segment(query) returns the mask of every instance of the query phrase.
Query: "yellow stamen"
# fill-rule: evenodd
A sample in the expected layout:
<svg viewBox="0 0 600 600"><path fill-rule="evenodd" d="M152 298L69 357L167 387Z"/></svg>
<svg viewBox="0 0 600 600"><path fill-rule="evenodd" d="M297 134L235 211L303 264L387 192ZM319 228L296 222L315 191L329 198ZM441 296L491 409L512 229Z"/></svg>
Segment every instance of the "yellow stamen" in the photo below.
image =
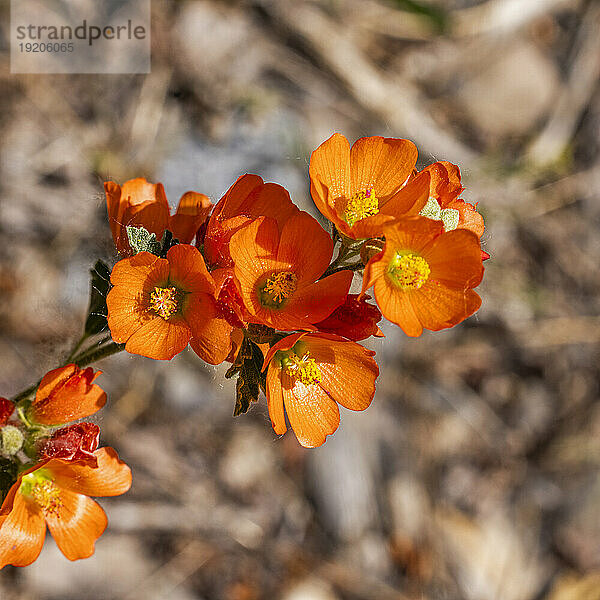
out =
<svg viewBox="0 0 600 600"><path fill-rule="evenodd" d="M156 312L161 317L165 320L168 320L178 310L177 293L177 289L174 287L163 288L155 287L150 296L150 308Z"/></svg>
<svg viewBox="0 0 600 600"><path fill-rule="evenodd" d="M285 299L290 297L297 290L297 276L293 273L288 271L277 273L273 273L262 289L262 297L265 304L280 304Z"/></svg>
<svg viewBox="0 0 600 600"><path fill-rule="evenodd" d="M373 194L371 189L366 190L355 193L346 205L344 218L349 225L352 226L358 221L364 218L375 215L379 212L379 199Z"/></svg>
<svg viewBox="0 0 600 600"><path fill-rule="evenodd" d="M309 385L320 382L322 377L321 371L314 358L311 358L308 352L305 352L301 358L295 352L291 351L284 360L283 363L287 372L296 379L301 381L305 385Z"/></svg>
<svg viewBox="0 0 600 600"><path fill-rule="evenodd" d="M393 284L402 289L419 289L428 280L431 270L427 261L420 256L410 253L403 254L397 253L395 257L389 264L387 273Z"/></svg>
<svg viewBox="0 0 600 600"><path fill-rule="evenodd" d="M62 499L60 495L60 489L55 485L53 481L42 469L24 476L20 488L21 493L33 500L42 510L45 516L55 515L58 516L63 505Z"/></svg>

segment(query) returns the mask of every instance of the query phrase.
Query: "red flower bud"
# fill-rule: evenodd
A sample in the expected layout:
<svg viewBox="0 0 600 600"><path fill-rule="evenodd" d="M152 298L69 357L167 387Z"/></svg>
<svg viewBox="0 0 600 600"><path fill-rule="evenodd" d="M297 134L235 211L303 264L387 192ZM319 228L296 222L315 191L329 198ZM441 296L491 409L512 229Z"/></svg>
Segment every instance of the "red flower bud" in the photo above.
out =
<svg viewBox="0 0 600 600"><path fill-rule="evenodd" d="M5 398L0 398L0 427L7 423L14 410L14 404L9 400Z"/></svg>
<svg viewBox="0 0 600 600"><path fill-rule="evenodd" d="M361 298L356 294L349 294L344 304L340 306L328 317L316 325L320 331L339 335L354 341L359 341L367 338L371 336L381 337L384 335L376 324L382 319L382 314L376 306L367 302L370 297L366 295Z"/></svg>
<svg viewBox="0 0 600 600"><path fill-rule="evenodd" d="M58 459L82 462L93 467L97 467L97 460L93 453L98 448L100 431L99 427L95 424L87 422L82 422L65 427L58 430L48 439L43 444L40 450L42 459Z"/></svg>

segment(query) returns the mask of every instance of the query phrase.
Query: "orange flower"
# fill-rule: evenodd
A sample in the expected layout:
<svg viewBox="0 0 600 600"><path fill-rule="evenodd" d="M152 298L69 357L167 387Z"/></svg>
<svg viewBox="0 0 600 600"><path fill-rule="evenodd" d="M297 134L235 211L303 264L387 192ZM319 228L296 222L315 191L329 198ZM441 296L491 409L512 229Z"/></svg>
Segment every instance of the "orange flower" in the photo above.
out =
<svg viewBox="0 0 600 600"><path fill-rule="evenodd" d="M181 197L176 214L171 215L164 189L161 183L155 184L149 183L143 177L127 181L121 186L111 181L104 183L110 227L117 250L126 257L133 253L128 241L126 227L131 226L143 227L151 233L156 234L157 240L161 239L166 229L170 230L181 243L190 243L210 212L212 204L206 195L194 192L187 192Z"/></svg>
<svg viewBox="0 0 600 600"><path fill-rule="evenodd" d="M247 173L238 179L216 205L208 224L204 241L203 253L208 264L212 267L231 267L233 263L229 251L229 242L234 233L247 223L260 216L267 216L276 220L280 231L285 221L293 215L298 214L298 208L293 204L287 191L280 185L273 183L264 183L261 177Z"/></svg>
<svg viewBox="0 0 600 600"><path fill-rule="evenodd" d="M367 350L360 345L336 335L317 333L296 333L285 338L272 347L266 355L263 369L268 368L266 383L266 392L269 413L274 431L281 435L287 430L284 414L284 406L291 427L300 443L306 447L319 447L339 426L340 417L337 403L351 410L360 411L369 407L375 392L375 381L380 371L373 358L374 352Z"/></svg>
<svg viewBox="0 0 600 600"><path fill-rule="evenodd" d="M484 220L473 205L458 198L463 189L459 168L455 165L445 161L441 161L428 166L423 172L429 172L431 177L429 199L421 214L430 218L443 221L446 232L457 228L470 230L480 239L484 232Z"/></svg>
<svg viewBox="0 0 600 600"><path fill-rule="evenodd" d="M215 284L207 270L201 254L194 246L179 244L169 250L165 260L147 252L141 252L116 264L111 275L112 288L107 297L108 322L114 342L126 344L125 348L128 352L156 359L171 359L190 343L194 351L204 360L212 364L220 364L230 351L230 335L232 327L219 315L214 296Z"/></svg>
<svg viewBox="0 0 600 600"><path fill-rule="evenodd" d="M267 217L260 217L236 232L231 239L230 248L238 288L251 322L267 325L280 330L315 329L314 325L326 317L345 300L353 275L351 271L340 271L318 281L329 265L333 250L333 241L318 222L305 212L299 212L287 220L280 231L276 221Z"/></svg>
<svg viewBox="0 0 600 600"><path fill-rule="evenodd" d="M408 181L417 159L417 149L410 140L378 137L359 138L350 149L348 140L342 134L334 134L312 153L309 171L311 182L311 195L316 205L325 217L334 223L339 231L349 237L356 239L379 236L382 224L391 218L418 214L427 201L429 190L429 174L425 173Z"/></svg>
<svg viewBox="0 0 600 600"><path fill-rule="evenodd" d="M119 459L113 448L107 447L96 450L97 468L83 464L56 459L43 462L23 473L9 491L0 510L0 569L9 564L17 566L27 566L37 559L44 543L47 525L59 548L70 561L90 557L94 551L94 545L107 526L107 518L102 508L87 496L116 496L128 491L131 484L131 470Z"/></svg>
<svg viewBox="0 0 600 600"><path fill-rule="evenodd" d="M106 402L106 393L97 385L92 382L103 372L99 371L95 372L91 367L80 369L75 363L49 371L41 381L31 406L28 412L28 418L37 423L47 425L58 425L90 416L102 408Z"/></svg>
<svg viewBox="0 0 600 600"><path fill-rule="evenodd" d="M479 240L473 232L461 228L444 234L443 222L422 217L407 217L384 227L385 243L384 250L372 258L366 266L363 282L363 293L373 285L376 301L385 317L402 328L407 335L415 337L421 335L423 328L435 331L454 326L475 312L481 306L481 299L471 288L478 286L483 276L483 270Z"/></svg>

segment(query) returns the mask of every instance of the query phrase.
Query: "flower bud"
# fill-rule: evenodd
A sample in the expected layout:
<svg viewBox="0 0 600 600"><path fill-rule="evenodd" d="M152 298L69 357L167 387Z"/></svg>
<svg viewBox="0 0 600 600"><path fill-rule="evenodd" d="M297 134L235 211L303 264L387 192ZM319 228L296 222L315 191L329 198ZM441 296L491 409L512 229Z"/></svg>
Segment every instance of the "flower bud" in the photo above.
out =
<svg viewBox="0 0 600 600"><path fill-rule="evenodd" d="M24 435L18 427L11 425L5 425L0 431L0 435L2 443L2 450L7 455L12 456L18 453L22 448L24 440Z"/></svg>
<svg viewBox="0 0 600 600"><path fill-rule="evenodd" d="M8 421L14 410L14 403L9 400L5 398L0 398L0 426L5 425Z"/></svg>
<svg viewBox="0 0 600 600"><path fill-rule="evenodd" d="M82 422L59 429L48 439L43 442L40 448L40 455L42 459L50 459L54 458L72 461L83 461L95 467L97 462L94 452L98 447L100 428L95 424L87 422Z"/></svg>

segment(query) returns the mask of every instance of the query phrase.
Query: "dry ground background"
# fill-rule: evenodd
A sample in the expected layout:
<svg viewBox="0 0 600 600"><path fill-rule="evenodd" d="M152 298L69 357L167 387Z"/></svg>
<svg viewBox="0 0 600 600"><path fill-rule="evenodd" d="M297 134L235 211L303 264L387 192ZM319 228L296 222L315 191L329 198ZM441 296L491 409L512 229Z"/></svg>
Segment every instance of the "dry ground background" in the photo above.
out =
<svg viewBox="0 0 600 600"><path fill-rule="evenodd" d="M600 406L598 399L600 248L600 157L600 4L575 0L449 0L435 5L424 0L258 0L153 2L153 62L150 76L10 76L7 42L8 2L3 2L0 113L0 391L10 396L54 366L77 337L87 303L87 271L97 256L115 261L101 190L103 180L144 176L164 183L171 201L190 188L208 194L216 201L238 175L250 171L287 186L296 202L311 211L306 170L311 150L337 130L351 138L377 134L412 138L420 148L420 166L444 158L462 166L467 199L478 203L486 219L485 249L492 255L480 290L485 302L477 315L453 330L413 340L386 326L387 339L374 345L382 367L376 398L365 414L343 413L341 429L320 450L304 451L290 434L278 440L271 431L264 400L243 417L233 419L233 386L221 378L225 369L206 367L189 351L167 364L121 354L101 363L111 405L98 416L104 443L114 445L134 470L134 486L127 496L103 502L111 522L92 559L71 565L49 540L36 564L26 569L6 568L0 575L1 600L149 599L280 600L596 600L600 599Z"/></svg>

